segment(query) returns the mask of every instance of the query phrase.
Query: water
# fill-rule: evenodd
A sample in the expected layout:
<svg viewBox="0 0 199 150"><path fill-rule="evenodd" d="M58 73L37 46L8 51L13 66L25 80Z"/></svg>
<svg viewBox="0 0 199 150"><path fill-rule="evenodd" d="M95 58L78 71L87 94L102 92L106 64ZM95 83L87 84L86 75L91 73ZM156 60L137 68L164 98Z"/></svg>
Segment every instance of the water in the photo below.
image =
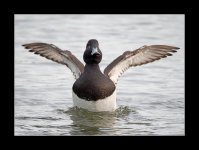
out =
<svg viewBox="0 0 199 150"><path fill-rule="evenodd" d="M184 15L15 15L15 135L184 135L184 50ZM83 63L82 57L87 41L94 38L98 40L103 54L103 58L100 66L102 71L115 58L127 50L133 50L144 45L161 44L165 44L180 47L181 49L171 57L141 66L132 68L125 72L118 82L117 89L117 102L119 107L116 112L108 113L101 112L95 113L73 107L71 87L74 82L73 75L67 67L53 62L29 52L20 45L33 42L41 42L52 43L63 49L71 50Z"/></svg>

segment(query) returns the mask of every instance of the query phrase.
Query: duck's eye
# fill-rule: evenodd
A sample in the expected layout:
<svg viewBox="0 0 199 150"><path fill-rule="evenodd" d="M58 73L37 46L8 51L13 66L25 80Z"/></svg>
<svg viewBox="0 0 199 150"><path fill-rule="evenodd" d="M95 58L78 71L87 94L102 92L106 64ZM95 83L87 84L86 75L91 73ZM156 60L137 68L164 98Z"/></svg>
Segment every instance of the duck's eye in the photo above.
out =
<svg viewBox="0 0 199 150"><path fill-rule="evenodd" d="M90 45L88 45L87 48L90 49Z"/></svg>

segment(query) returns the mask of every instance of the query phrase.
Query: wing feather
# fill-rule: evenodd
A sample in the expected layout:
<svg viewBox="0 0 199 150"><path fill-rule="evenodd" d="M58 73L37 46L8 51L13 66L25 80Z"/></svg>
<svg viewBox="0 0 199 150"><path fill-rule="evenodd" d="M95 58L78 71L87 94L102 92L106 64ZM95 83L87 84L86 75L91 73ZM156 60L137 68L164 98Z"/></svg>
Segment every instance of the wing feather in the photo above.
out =
<svg viewBox="0 0 199 150"><path fill-rule="evenodd" d="M180 48L171 46L165 45L153 45L149 46L144 46L140 48L133 51L127 51L118 57L105 68L104 73L106 75L116 84L117 84L118 78L129 68L133 66L137 66L153 62L162 58L164 58L168 56L172 56L171 52L172 53L173 53Z"/></svg>
<svg viewBox="0 0 199 150"><path fill-rule="evenodd" d="M29 52L34 52L34 54L37 54L41 56L56 62L61 64L65 65L72 71L75 78L76 79L78 79L81 74L82 74L84 69L84 66L70 51L66 50L62 50L56 46L52 44L42 43L32 43L28 44L21 45L24 46L26 49L30 49Z"/></svg>

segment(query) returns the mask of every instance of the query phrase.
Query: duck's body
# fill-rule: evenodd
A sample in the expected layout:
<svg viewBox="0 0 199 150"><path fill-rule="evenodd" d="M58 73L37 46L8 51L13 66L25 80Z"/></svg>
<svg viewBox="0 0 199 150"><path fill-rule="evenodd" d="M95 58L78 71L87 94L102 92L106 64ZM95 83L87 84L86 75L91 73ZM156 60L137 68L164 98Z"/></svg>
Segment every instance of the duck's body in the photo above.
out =
<svg viewBox="0 0 199 150"><path fill-rule="evenodd" d="M91 111L112 111L116 109L116 91L115 93L116 88L114 83L106 76L102 73L97 63L92 65L86 65L84 69L84 71L81 75L75 82L72 89L73 91L73 99L74 105Z"/></svg>
<svg viewBox="0 0 199 150"><path fill-rule="evenodd" d="M65 65L72 71L74 76L76 80L72 88L73 102L75 106L86 109L90 111L113 111L117 108L116 99L116 86L118 79L123 73L126 70L130 67L144 64L172 55L168 52L175 52L179 48L171 46L161 45L144 46L134 51L127 51L118 57L110 64L105 68L104 73L102 73L98 65L101 61L102 57L102 53L99 47L98 41L94 39L88 41L83 57L86 64L85 67L71 52L66 50L64 51L53 45L52 44L40 43L24 44L25 48L30 49L30 51L57 62Z"/></svg>

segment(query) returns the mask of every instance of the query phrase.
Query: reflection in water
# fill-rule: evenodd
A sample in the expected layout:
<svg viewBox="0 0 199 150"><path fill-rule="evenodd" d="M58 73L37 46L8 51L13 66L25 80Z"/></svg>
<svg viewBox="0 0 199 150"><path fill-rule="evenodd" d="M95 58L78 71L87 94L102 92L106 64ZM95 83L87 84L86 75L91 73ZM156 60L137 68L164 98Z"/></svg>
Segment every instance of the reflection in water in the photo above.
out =
<svg viewBox="0 0 199 150"><path fill-rule="evenodd" d="M128 116L132 111L127 107L122 107L118 108L115 112L90 112L84 109L83 109L76 107L72 107L74 108L70 108L68 111L64 111L64 113L65 113L70 116L70 117L73 122L72 126L71 124L72 129L70 133L72 135L98 135L107 134L106 130L113 130L115 133L114 129L114 125L116 124L118 118L120 118Z"/></svg>

